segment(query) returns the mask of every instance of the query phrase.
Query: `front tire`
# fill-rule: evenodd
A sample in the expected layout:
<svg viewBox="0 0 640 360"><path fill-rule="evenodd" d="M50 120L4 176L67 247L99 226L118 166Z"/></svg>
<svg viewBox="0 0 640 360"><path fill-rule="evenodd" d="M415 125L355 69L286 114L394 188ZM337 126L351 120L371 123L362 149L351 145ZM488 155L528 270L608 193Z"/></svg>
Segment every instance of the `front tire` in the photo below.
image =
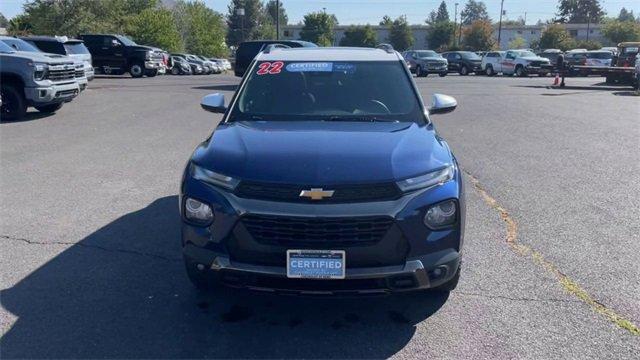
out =
<svg viewBox="0 0 640 360"><path fill-rule="evenodd" d="M141 62L136 62L131 65L129 69L129 72L132 78L139 78L143 76L145 72L144 70L144 66Z"/></svg>
<svg viewBox="0 0 640 360"><path fill-rule="evenodd" d="M180 70L176 67L172 67L171 72L172 75L178 75L180 74Z"/></svg>
<svg viewBox="0 0 640 360"><path fill-rule="evenodd" d="M439 74L440 77L444 77L447 76L447 72L444 72Z"/></svg>
<svg viewBox="0 0 640 360"><path fill-rule="evenodd" d="M463 65L460 69L460 70L459 74L463 76L467 76L469 73L469 71L466 65Z"/></svg>
<svg viewBox="0 0 640 360"><path fill-rule="evenodd" d="M0 95L2 99L2 105L0 108L0 120L14 121L21 120L25 117L27 109L27 105L21 88L8 84L2 84L0 92Z"/></svg>
<svg viewBox="0 0 640 360"><path fill-rule="evenodd" d="M150 69L152 70L147 70L145 71L145 75L148 77L154 77L158 75L159 71L158 69Z"/></svg>
<svg viewBox="0 0 640 360"><path fill-rule="evenodd" d="M35 106L36 109L42 113L49 114L55 113L58 110L63 106L63 103L55 103L57 104L53 104L41 106Z"/></svg>
<svg viewBox="0 0 640 360"><path fill-rule="evenodd" d="M416 68L415 73L416 71L416 77L423 77L422 70L420 65L419 64Z"/></svg>
<svg viewBox="0 0 640 360"><path fill-rule="evenodd" d="M523 67L520 64L515 70L515 75L518 77L522 77L526 76L526 72L525 72Z"/></svg>
<svg viewBox="0 0 640 360"><path fill-rule="evenodd" d="M491 77L495 75L495 73L491 65L487 65L486 69L485 71L487 76Z"/></svg>

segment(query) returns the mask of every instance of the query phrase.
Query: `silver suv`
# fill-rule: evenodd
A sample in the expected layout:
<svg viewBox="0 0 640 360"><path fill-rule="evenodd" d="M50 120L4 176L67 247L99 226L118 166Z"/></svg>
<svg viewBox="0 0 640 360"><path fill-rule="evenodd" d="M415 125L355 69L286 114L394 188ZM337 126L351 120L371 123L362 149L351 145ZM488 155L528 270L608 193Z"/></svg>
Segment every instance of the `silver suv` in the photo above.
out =
<svg viewBox="0 0 640 360"><path fill-rule="evenodd" d="M0 110L0 120L19 120L24 118L28 107L31 106L44 113L52 113L60 109L65 102L69 102L79 94L80 89L76 75L76 65L73 60L67 57L58 57L42 53L17 51L0 40L0 61L3 65L0 69L1 94L2 104Z"/></svg>

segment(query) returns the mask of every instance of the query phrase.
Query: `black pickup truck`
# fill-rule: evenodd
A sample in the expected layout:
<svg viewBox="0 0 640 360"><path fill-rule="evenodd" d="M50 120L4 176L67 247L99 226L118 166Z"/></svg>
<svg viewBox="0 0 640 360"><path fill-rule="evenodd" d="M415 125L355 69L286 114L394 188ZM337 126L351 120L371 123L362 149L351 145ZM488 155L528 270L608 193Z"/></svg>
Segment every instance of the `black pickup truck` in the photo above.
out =
<svg viewBox="0 0 640 360"><path fill-rule="evenodd" d="M132 77L137 78L146 75L150 77L156 76L159 70L163 65L163 58L161 53L157 52L151 47L139 45L127 37L122 35L106 34L83 34L78 37L82 39L92 55L93 65L96 70L105 74L122 74L128 72Z"/></svg>

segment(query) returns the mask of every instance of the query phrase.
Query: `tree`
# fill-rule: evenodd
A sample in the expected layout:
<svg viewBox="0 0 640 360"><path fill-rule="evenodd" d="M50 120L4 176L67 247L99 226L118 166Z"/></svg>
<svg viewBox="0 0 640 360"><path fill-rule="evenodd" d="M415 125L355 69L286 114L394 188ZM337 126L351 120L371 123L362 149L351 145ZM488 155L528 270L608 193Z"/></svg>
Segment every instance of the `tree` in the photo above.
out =
<svg viewBox="0 0 640 360"><path fill-rule="evenodd" d="M562 25L558 24L550 24L542 33L539 42L539 48L542 49L560 49L565 51L574 47L575 43L569 34Z"/></svg>
<svg viewBox="0 0 640 360"><path fill-rule="evenodd" d="M434 10L429 14L428 20L427 18L426 23L432 25L441 22L448 22L450 21L450 17L448 11L445 1L442 1L437 10L438 11Z"/></svg>
<svg viewBox="0 0 640 360"><path fill-rule="evenodd" d="M269 0L266 4L265 9L268 16L268 20L275 25L276 23L276 0ZM284 8L282 2L280 2L278 11L279 23L282 26L287 25L288 21L288 17Z"/></svg>
<svg viewBox="0 0 640 360"><path fill-rule="evenodd" d="M407 21L406 16L401 16L396 19L392 22L390 29L389 41L396 51L403 51L413 46L414 42L413 34L411 29Z"/></svg>
<svg viewBox="0 0 640 360"><path fill-rule="evenodd" d="M493 36L493 28L491 22L486 20L476 20L468 27L463 30L463 44L466 49L471 50L491 50L496 46Z"/></svg>
<svg viewBox="0 0 640 360"><path fill-rule="evenodd" d="M578 41L575 45L576 48L583 48L589 50L597 50L602 48L602 44L600 42L592 40L581 40L583 41Z"/></svg>
<svg viewBox="0 0 640 360"><path fill-rule="evenodd" d="M263 29L262 28L267 20L261 0L232 0L228 7L227 22L228 30L226 38L229 45L237 45L243 41L261 38ZM244 9L244 15L238 14L238 9Z"/></svg>
<svg viewBox="0 0 640 360"><path fill-rule="evenodd" d="M603 35L614 44L617 44L621 42L632 41L640 41L640 23L633 21L626 21L624 22L615 20L617 21L611 21L606 23L601 29Z"/></svg>
<svg viewBox="0 0 640 360"><path fill-rule="evenodd" d="M0 27L7 28L9 24L9 22L6 18L1 12L0 15Z"/></svg>
<svg viewBox="0 0 640 360"><path fill-rule="evenodd" d="M480 20L483 21L491 21L487 11L486 6L482 1L469 0L465 5L464 9L460 12L461 20L462 25L470 25L476 21Z"/></svg>
<svg viewBox="0 0 640 360"><path fill-rule="evenodd" d="M380 21L379 25L382 26L390 27L392 25L393 21L388 15L384 15L382 20Z"/></svg>
<svg viewBox="0 0 640 360"><path fill-rule="evenodd" d="M340 46L368 47L375 47L377 44L377 37L375 32L369 24L364 26L351 26L345 31L344 36L340 41Z"/></svg>
<svg viewBox="0 0 640 360"><path fill-rule="evenodd" d="M521 49L526 47L527 45L525 39L519 36L518 36L508 43L508 47L511 49Z"/></svg>
<svg viewBox="0 0 640 360"><path fill-rule="evenodd" d="M603 18L605 14L600 4L599 0L560 0L558 7L558 21L565 23L585 23L589 22L594 23L599 23Z"/></svg>
<svg viewBox="0 0 640 360"><path fill-rule="evenodd" d="M438 22L431 26L428 31L426 38L429 47L434 50L443 51L447 50L452 43L453 43L455 31L455 24L450 21Z"/></svg>
<svg viewBox="0 0 640 360"><path fill-rule="evenodd" d="M300 39L303 40L313 42L320 46L332 46L334 39L334 35L333 30L335 25L337 25L337 18L332 14L328 14L324 12L313 12L304 16L303 27L300 33Z"/></svg>
<svg viewBox="0 0 640 360"><path fill-rule="evenodd" d="M227 46L224 40L224 19L222 15L209 8L201 1L191 1L187 2L179 0L177 4L173 9L175 22L179 33L183 39L185 50L190 53L202 55L209 57L225 57L228 51Z"/></svg>
<svg viewBox="0 0 640 360"><path fill-rule="evenodd" d="M29 20L28 16L25 14L20 14L16 16L9 20L9 24L7 27L7 32L11 35L23 36L31 34L33 27Z"/></svg>
<svg viewBox="0 0 640 360"><path fill-rule="evenodd" d="M618 16L617 20L620 21L634 21L636 20L634 15L633 10L629 11L626 8L622 7Z"/></svg>
<svg viewBox="0 0 640 360"><path fill-rule="evenodd" d="M178 31L171 11L163 8L143 9L138 15L131 19L127 33L138 43L159 47L171 52L182 51L182 40Z"/></svg>

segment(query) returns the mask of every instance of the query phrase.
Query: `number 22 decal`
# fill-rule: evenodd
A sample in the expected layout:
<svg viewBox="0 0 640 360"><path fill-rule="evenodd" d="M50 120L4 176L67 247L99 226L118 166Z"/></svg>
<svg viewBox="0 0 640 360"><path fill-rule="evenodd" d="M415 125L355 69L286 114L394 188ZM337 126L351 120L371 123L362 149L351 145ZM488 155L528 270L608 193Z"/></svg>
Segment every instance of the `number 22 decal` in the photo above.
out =
<svg viewBox="0 0 640 360"><path fill-rule="evenodd" d="M258 65L259 68L256 74L259 75L273 74L277 74L281 72L282 67L284 66L283 62L279 61L271 63L269 62L264 62Z"/></svg>

